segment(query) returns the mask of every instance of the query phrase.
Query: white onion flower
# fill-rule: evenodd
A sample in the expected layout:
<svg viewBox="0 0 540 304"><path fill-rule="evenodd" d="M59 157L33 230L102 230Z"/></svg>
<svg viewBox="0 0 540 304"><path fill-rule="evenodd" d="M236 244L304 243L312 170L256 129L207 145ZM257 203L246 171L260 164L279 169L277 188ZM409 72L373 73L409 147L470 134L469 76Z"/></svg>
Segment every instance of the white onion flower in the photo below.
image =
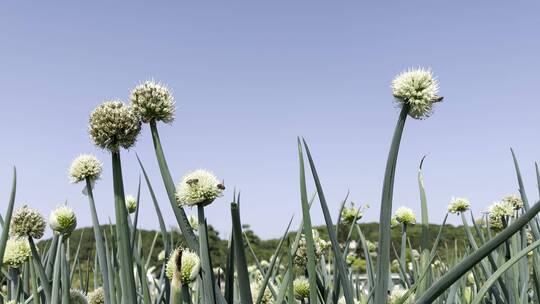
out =
<svg viewBox="0 0 540 304"><path fill-rule="evenodd" d="M452 198L450 205L448 207L448 212L453 213L461 213L466 211L469 210L471 205L468 199L464 198Z"/></svg>
<svg viewBox="0 0 540 304"><path fill-rule="evenodd" d="M204 170L196 170L185 175L180 183L176 186L176 194L177 200L180 205L191 206L199 204L207 205L213 202L217 197L221 196L223 191L225 188L222 182L219 181L211 172Z"/></svg>
<svg viewBox="0 0 540 304"><path fill-rule="evenodd" d="M69 175L72 183L76 183L84 181L88 178L91 181L95 181L101 177L102 169L102 164L94 155L83 154L74 159L71 166L69 170Z"/></svg>
<svg viewBox="0 0 540 304"><path fill-rule="evenodd" d="M438 96L439 87L437 81L430 70L420 68L418 69L413 69L400 73L392 82L392 87L393 95L398 103L402 106L405 105L409 106L408 114L412 117L418 119L428 117L432 112L433 103L441 100L442 98Z"/></svg>
<svg viewBox="0 0 540 304"><path fill-rule="evenodd" d="M116 153L120 148L128 149L134 145L141 128L141 122L138 116L133 112L132 108L127 106L122 102L117 99L112 101L107 101L100 105L91 113L89 121L89 133L96 146Z"/></svg>
<svg viewBox="0 0 540 304"><path fill-rule="evenodd" d="M166 123L172 122L174 119L175 106L173 97L168 88L152 80L142 83L133 89L131 93L131 105L133 109L142 119L146 123L152 121L162 121Z"/></svg>
<svg viewBox="0 0 540 304"><path fill-rule="evenodd" d="M63 235L69 236L75 229L77 225L77 219L73 209L65 205L62 205L51 211L49 218L49 225L53 231Z"/></svg>

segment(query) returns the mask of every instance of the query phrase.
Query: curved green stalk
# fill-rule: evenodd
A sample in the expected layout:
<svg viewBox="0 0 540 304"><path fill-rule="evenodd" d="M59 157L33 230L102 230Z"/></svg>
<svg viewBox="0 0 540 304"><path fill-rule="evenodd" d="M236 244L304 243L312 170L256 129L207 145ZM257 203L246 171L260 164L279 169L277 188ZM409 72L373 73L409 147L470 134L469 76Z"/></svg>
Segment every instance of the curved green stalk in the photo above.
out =
<svg viewBox="0 0 540 304"><path fill-rule="evenodd" d="M185 237L188 247L192 250L198 253L198 241L190 225L187 217L183 208L179 207L176 200L175 187L174 182L170 173L164 154L159 135L155 121L151 121L150 125L156 156L166 191L171 205L183 236Z"/></svg>
<svg viewBox="0 0 540 304"><path fill-rule="evenodd" d="M386 303L388 293L390 266L391 219L393 194L395 174L400 143L406 120L408 114L409 106L405 104L402 108L400 114L394 133L387 162L382 193L379 226L378 250L377 273L377 282L374 294L375 304L382 304Z"/></svg>

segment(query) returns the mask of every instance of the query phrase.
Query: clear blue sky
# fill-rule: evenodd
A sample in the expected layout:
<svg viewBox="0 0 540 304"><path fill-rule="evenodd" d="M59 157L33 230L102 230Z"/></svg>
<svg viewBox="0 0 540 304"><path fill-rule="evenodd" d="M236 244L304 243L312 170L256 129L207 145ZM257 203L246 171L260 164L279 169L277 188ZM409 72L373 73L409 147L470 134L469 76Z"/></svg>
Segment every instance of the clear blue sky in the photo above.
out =
<svg viewBox="0 0 540 304"><path fill-rule="evenodd" d="M153 78L169 84L177 100L176 122L159 126L175 181L190 169L211 168L229 186L225 196L206 209L210 221L225 237L230 227L229 204L234 186L243 191L242 219L263 237L280 236L291 214L300 214L296 135L307 137L333 211L349 189L354 202L372 204L365 217L366 222L378 219L382 178L389 145L398 112L391 97L390 83L395 74L409 67L430 66L440 81L441 94L446 98L429 120L407 122L397 169L394 205L406 205L419 212L417 169L421 156L426 154L425 175L431 221L440 223L451 196L470 197L475 212L481 212L494 200L517 191L509 147L515 147L522 166L530 199L537 199L533 161L540 159L538 139L540 105L538 98L540 61L539 4L531 2L454 1L450 2L414 1L383 3L296 1L159 1L152 4L147 1L28 2L12 1L0 5L0 135L0 197L4 211L10 185L12 164L19 169L18 206L25 202L48 215L50 209L66 200L78 212L80 226L90 225L87 200L81 193L81 186L68 184L67 168L78 153L95 153L105 164L104 178L96 186L97 206L103 223L114 214L109 154L94 148L86 132L89 113L105 99L120 98L127 100L130 89L140 81ZM169 225L175 223L163 190L148 131L145 127L135 148L123 154L127 193L135 193L139 173L134 152L138 152L149 171ZM157 221L146 190L143 186L141 226L157 229ZM318 204L312 215L316 224L323 222Z"/></svg>

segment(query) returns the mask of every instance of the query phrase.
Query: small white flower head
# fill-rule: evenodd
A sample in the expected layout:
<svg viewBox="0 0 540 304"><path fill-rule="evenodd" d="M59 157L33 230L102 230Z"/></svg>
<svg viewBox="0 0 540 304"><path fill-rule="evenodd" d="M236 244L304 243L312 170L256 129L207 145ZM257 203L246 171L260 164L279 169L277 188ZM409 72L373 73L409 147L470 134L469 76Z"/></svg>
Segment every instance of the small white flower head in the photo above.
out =
<svg viewBox="0 0 540 304"><path fill-rule="evenodd" d="M274 299L270 290L268 286L267 286L264 291L263 296L260 302L257 303L264 304L272 304L274 303ZM259 282L255 282L251 284L250 285L252 293L252 300L255 304L259 293L262 286Z"/></svg>
<svg viewBox="0 0 540 304"><path fill-rule="evenodd" d="M105 302L105 297L103 287L99 287L101 288L98 288L89 293L87 297L88 299L88 304L104 304Z"/></svg>
<svg viewBox="0 0 540 304"><path fill-rule="evenodd" d="M84 181L88 178L91 181L95 181L101 177L102 169L102 163L93 155L84 154L79 156L73 161L71 166L69 170L69 175L72 183L76 183Z"/></svg>
<svg viewBox="0 0 540 304"><path fill-rule="evenodd" d="M121 148L128 149L134 145L141 128L141 122L139 118L134 112L131 107L126 106L124 103L118 100L107 101L100 105L91 113L89 121L89 133L96 146L116 153Z"/></svg>
<svg viewBox="0 0 540 304"><path fill-rule="evenodd" d="M471 272L469 272L467 276L467 282L466 280L467 285L471 286L474 285L475 285L475 278L473 273Z"/></svg>
<svg viewBox="0 0 540 304"><path fill-rule="evenodd" d="M73 209L65 205L62 205L51 211L49 218L49 225L53 231L62 235L69 236L75 229L77 225L77 219Z"/></svg>
<svg viewBox="0 0 540 304"><path fill-rule="evenodd" d="M348 253L345 260L348 265L352 265L357 259L356 254L353 252L349 252L351 253Z"/></svg>
<svg viewBox="0 0 540 304"><path fill-rule="evenodd" d="M3 264L11 268L18 268L31 257L31 249L27 239L25 238L9 238L6 244L5 251L3 259Z"/></svg>
<svg viewBox="0 0 540 304"><path fill-rule="evenodd" d="M366 244L368 252L376 252L377 250L377 245L378 247L377 243L375 243L369 240L366 240Z"/></svg>
<svg viewBox="0 0 540 304"><path fill-rule="evenodd" d="M45 220L38 210L33 209L26 206L23 206L16 211L13 215L11 220L10 231L10 235L17 237L25 237L29 236L35 239L39 239L43 237L46 225Z"/></svg>
<svg viewBox="0 0 540 304"><path fill-rule="evenodd" d="M514 214L514 208L511 204L507 202L502 201L500 202L496 202L492 204L489 208L489 213L488 217L490 228L496 231L499 231L505 228L507 219L507 217L512 217Z"/></svg>
<svg viewBox="0 0 540 304"><path fill-rule="evenodd" d="M347 224L351 224L354 222L352 221L357 221L361 219L363 217L363 213L361 209L356 207L355 207L354 203L351 203L350 207L345 207L342 209L341 216L343 222Z"/></svg>
<svg viewBox="0 0 540 304"><path fill-rule="evenodd" d="M70 292L70 298L69 300L70 304L88 304L88 301L86 296L84 292L78 289L71 289Z"/></svg>
<svg viewBox="0 0 540 304"><path fill-rule="evenodd" d="M195 217L191 215L188 216L188 221L190 225L193 230L198 230L199 226L198 219Z"/></svg>
<svg viewBox="0 0 540 304"><path fill-rule="evenodd" d="M398 103L402 106L407 105L409 106L409 110L408 114L415 119L421 119L427 117L432 113L433 103L441 100L442 98L438 96L439 87L438 82L433 76L431 70L420 68L418 69L410 69L396 76L392 82L392 87L393 95Z"/></svg>
<svg viewBox="0 0 540 304"><path fill-rule="evenodd" d="M143 122L147 123L153 120L156 121L162 121L166 123L171 123L174 119L175 106L173 97L168 88L152 80L142 83L134 88L131 93L131 105L136 113L142 118Z"/></svg>
<svg viewBox="0 0 540 304"><path fill-rule="evenodd" d="M503 202L510 204L515 210L518 210L523 208L524 204L522 200L519 196L514 195L510 195L503 198L502 201Z"/></svg>
<svg viewBox="0 0 540 304"><path fill-rule="evenodd" d="M304 268L307 264L308 260L307 253L307 246L306 239L304 234L302 234L298 246L296 253L295 252L293 263L300 268ZM318 231L312 228L312 234L314 242L315 248L315 257L317 261L324 255L326 251L331 245L331 243L325 240L320 237Z"/></svg>
<svg viewBox="0 0 540 304"><path fill-rule="evenodd" d="M391 221L391 228L395 228L399 226L399 223L395 217L396 216L392 216Z"/></svg>
<svg viewBox="0 0 540 304"><path fill-rule="evenodd" d="M125 199L126 208L129 214L135 213L135 212L137 208L137 200L134 196L130 195L127 195Z"/></svg>
<svg viewBox="0 0 540 304"><path fill-rule="evenodd" d="M301 277L294 280L293 283L294 294L297 299L301 300L305 299L309 297L310 287L309 281L304 277Z"/></svg>
<svg viewBox="0 0 540 304"><path fill-rule="evenodd" d="M452 198L451 202L448 207L448 212L453 213L461 213L466 211L469 210L471 205L468 199L464 198L458 198L460 197L456 198Z"/></svg>
<svg viewBox="0 0 540 304"><path fill-rule="evenodd" d="M407 292L408 291L399 287L394 287L396 288L393 288L389 296L388 300L388 304L394 304L398 302L399 299L400 301ZM410 304L414 303L414 294L411 294L404 303L405 304Z"/></svg>
<svg viewBox="0 0 540 304"><path fill-rule="evenodd" d="M399 207L396 211L394 216L396 221L401 224L411 225L416 223L416 217L413 210L409 208L405 207Z"/></svg>
<svg viewBox="0 0 540 304"><path fill-rule="evenodd" d="M196 170L185 175L180 183L176 186L176 194L177 200L180 205L189 206L200 204L207 205L213 202L217 197L221 196L223 191L225 188L222 182L219 181L211 172L204 170Z"/></svg>
<svg viewBox="0 0 540 304"><path fill-rule="evenodd" d="M165 260L165 252L166 251L162 250L158 253L157 260L160 262Z"/></svg>
<svg viewBox="0 0 540 304"><path fill-rule="evenodd" d="M531 229L527 229L526 234L527 241L527 245L528 245L532 244L535 240L534 236L533 235L530 230Z"/></svg>
<svg viewBox="0 0 540 304"><path fill-rule="evenodd" d="M414 260L418 261L420 258L420 254L416 249L412 249L411 251L411 255Z"/></svg>
<svg viewBox="0 0 540 304"><path fill-rule="evenodd" d="M166 265L166 275L170 280L174 280L183 284L189 284L195 280L200 270L200 260L196 253L195 253L190 250L179 247L172 252Z"/></svg>

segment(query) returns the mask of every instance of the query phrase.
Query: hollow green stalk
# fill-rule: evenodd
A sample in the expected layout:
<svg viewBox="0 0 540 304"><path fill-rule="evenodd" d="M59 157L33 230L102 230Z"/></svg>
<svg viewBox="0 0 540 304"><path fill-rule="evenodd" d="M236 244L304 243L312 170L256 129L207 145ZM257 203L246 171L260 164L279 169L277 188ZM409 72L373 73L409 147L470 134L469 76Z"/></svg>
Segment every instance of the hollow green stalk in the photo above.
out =
<svg viewBox="0 0 540 304"><path fill-rule="evenodd" d="M96 241L96 250L102 277L104 296L105 300L105 304L110 304L109 274L108 276L107 258L104 244L103 243L104 239L102 233L99 222L99 219L97 215L93 193L92 184L89 178L86 178L86 186L92 219L94 236Z"/></svg>
<svg viewBox="0 0 540 304"><path fill-rule="evenodd" d="M112 154L113 179L115 202L116 224L116 234L122 279L122 295L123 303L137 303L136 288L133 267L133 260L130 242L130 234L127 219L128 214L126 209L122 173L120 153L119 151L113 151Z"/></svg>
<svg viewBox="0 0 540 304"><path fill-rule="evenodd" d="M197 239L190 225L184 209L177 204L176 197L176 191L174 183L167 164L161 143L155 120L151 120L150 123L151 132L156 156L166 191L171 205L183 236L185 237L188 247L192 250L198 253L199 248Z"/></svg>
<svg viewBox="0 0 540 304"><path fill-rule="evenodd" d="M375 290L375 304L384 304L387 300L389 281L390 250L391 234L391 218L394 182L398 154L401 140L409 108L408 104L404 104L401 110L395 129L387 161L382 193L379 226L378 250L377 273L377 282Z"/></svg>

